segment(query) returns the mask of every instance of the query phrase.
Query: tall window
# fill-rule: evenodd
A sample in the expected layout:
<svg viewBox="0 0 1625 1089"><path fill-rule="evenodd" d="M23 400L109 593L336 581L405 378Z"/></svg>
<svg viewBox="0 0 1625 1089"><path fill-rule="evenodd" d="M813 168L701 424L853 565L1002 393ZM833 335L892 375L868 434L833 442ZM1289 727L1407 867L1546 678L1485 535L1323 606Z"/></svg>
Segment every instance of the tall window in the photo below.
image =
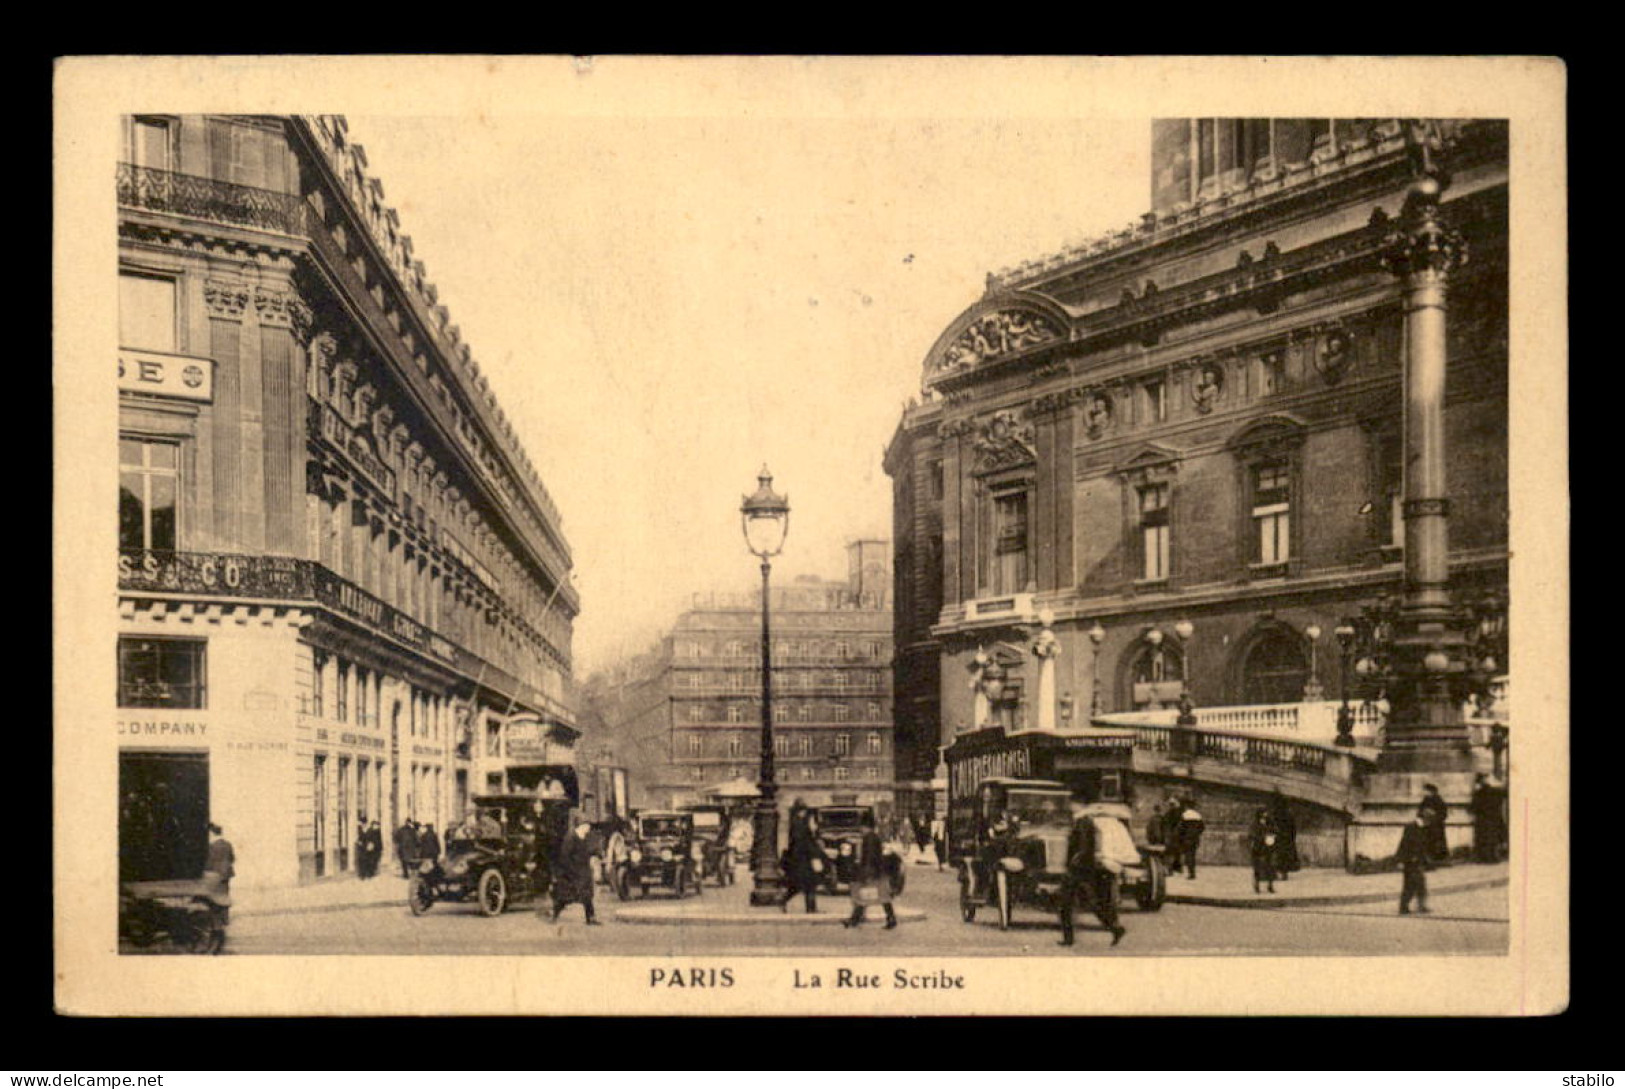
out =
<svg viewBox="0 0 1625 1089"><path fill-rule="evenodd" d="M743 709L736 704L730 704L727 710L727 721L731 723L739 723L742 719Z"/></svg>
<svg viewBox="0 0 1625 1089"><path fill-rule="evenodd" d="M129 708L157 708L202 709L206 707L206 641L193 639L149 638L124 636L118 641L118 706Z"/></svg>
<svg viewBox="0 0 1625 1089"><path fill-rule="evenodd" d="M872 732L867 735L866 741L867 751L869 755L879 755L882 750L882 741L880 733Z"/></svg>
<svg viewBox="0 0 1625 1089"><path fill-rule="evenodd" d="M774 752L776 757L788 757L790 754L790 738L783 736L776 736L774 739Z"/></svg>
<svg viewBox="0 0 1625 1089"><path fill-rule="evenodd" d="M125 149L126 161L145 168L167 171L172 170L173 126L168 119L156 117L138 117L130 118L125 130Z"/></svg>
<svg viewBox="0 0 1625 1089"><path fill-rule="evenodd" d="M1197 121L1196 146L1197 173L1199 182L1217 174L1218 170L1216 120L1204 118Z"/></svg>
<svg viewBox="0 0 1625 1089"><path fill-rule="evenodd" d="M690 756L700 756L702 752L702 738L697 734L690 734L687 739L688 747L688 752Z"/></svg>
<svg viewBox="0 0 1625 1089"><path fill-rule="evenodd" d="M326 667L327 655L318 651L314 651L312 657L310 712L313 716L320 717L324 714L324 672Z"/></svg>
<svg viewBox="0 0 1625 1089"><path fill-rule="evenodd" d="M364 726L368 724L368 714L369 676L366 670L359 667L355 670L356 686L356 724Z"/></svg>
<svg viewBox="0 0 1625 1089"><path fill-rule="evenodd" d="M1141 578L1150 582L1168 579L1170 555L1169 484L1163 483L1146 485L1138 489L1142 566Z"/></svg>
<svg viewBox="0 0 1625 1089"><path fill-rule="evenodd" d="M170 278L126 272L119 276L120 289L119 308L121 346L163 352L177 351L177 329L176 282Z"/></svg>
<svg viewBox="0 0 1625 1089"><path fill-rule="evenodd" d="M880 779L880 768L872 766L865 769L865 778L872 781Z"/></svg>
<svg viewBox="0 0 1625 1089"><path fill-rule="evenodd" d="M1018 593L1024 589L1028 580L1027 565L1028 533L1028 504L1026 491L1017 491L994 496L993 551L992 592L996 594Z"/></svg>
<svg viewBox="0 0 1625 1089"><path fill-rule="evenodd" d="M1284 353L1278 350L1262 353L1259 359L1259 396L1267 396L1282 392L1285 388Z"/></svg>
<svg viewBox="0 0 1625 1089"><path fill-rule="evenodd" d="M832 707L832 717L834 722L844 722L848 721L849 708L844 704L837 704Z"/></svg>
<svg viewBox="0 0 1625 1089"><path fill-rule="evenodd" d="M703 708L697 704L691 704L688 709L688 719L692 722L698 722L703 720L704 716Z"/></svg>
<svg viewBox="0 0 1625 1089"><path fill-rule="evenodd" d="M1255 530L1253 563L1261 565L1284 565L1290 558L1290 466L1285 460L1270 460L1254 466L1252 516Z"/></svg>
<svg viewBox="0 0 1625 1089"><path fill-rule="evenodd" d="M805 757L812 755L813 745L812 737L804 735L798 739L797 746L798 755Z"/></svg>
<svg viewBox="0 0 1625 1089"><path fill-rule="evenodd" d="M337 666L336 701L336 719L341 722L348 721L348 695L350 675L349 665L341 659Z"/></svg>
<svg viewBox="0 0 1625 1089"><path fill-rule="evenodd" d="M1166 382L1160 378L1143 383L1142 390L1146 422L1151 423L1165 422L1167 418L1167 391Z"/></svg>
<svg viewBox="0 0 1625 1089"><path fill-rule="evenodd" d="M837 765L834 771L834 778L838 781L847 781L850 777L850 769L844 766Z"/></svg>
<svg viewBox="0 0 1625 1089"><path fill-rule="evenodd" d="M179 486L179 446L174 443L122 438L120 442L120 499L119 516L121 549L142 549L173 551L177 546L177 513Z"/></svg>
<svg viewBox="0 0 1625 1089"><path fill-rule="evenodd" d="M851 746L851 738L849 734L845 733L836 734L834 741L834 753L838 756L845 756L850 754Z"/></svg>
<svg viewBox="0 0 1625 1089"><path fill-rule="evenodd" d="M743 741L739 738L730 738L728 742L728 753L731 758L737 758L742 755L743 747Z"/></svg>

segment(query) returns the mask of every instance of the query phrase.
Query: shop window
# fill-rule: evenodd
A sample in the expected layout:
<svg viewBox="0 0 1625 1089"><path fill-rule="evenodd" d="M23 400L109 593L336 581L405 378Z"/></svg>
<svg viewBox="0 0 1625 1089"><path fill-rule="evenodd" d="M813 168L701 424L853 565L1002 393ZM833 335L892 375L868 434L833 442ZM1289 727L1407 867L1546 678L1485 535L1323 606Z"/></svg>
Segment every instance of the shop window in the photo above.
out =
<svg viewBox="0 0 1625 1089"><path fill-rule="evenodd" d="M337 776L337 815L336 830L338 838L337 849L337 871L342 872L347 871L349 867L350 819L350 772L351 760L347 757L340 757L338 761Z"/></svg>
<svg viewBox="0 0 1625 1089"><path fill-rule="evenodd" d="M210 804L209 756L205 753L118 753L119 782L118 837L118 877L121 882L196 878L206 861Z"/></svg>
<svg viewBox="0 0 1625 1089"><path fill-rule="evenodd" d="M128 708L202 709L206 707L206 640L121 636L118 645L118 706Z"/></svg>
<svg viewBox="0 0 1625 1089"><path fill-rule="evenodd" d="M120 549L170 551L177 549L180 481L179 474L179 447L176 443L125 437L119 441L120 467L119 523Z"/></svg>
<svg viewBox="0 0 1625 1089"><path fill-rule="evenodd" d="M160 352L177 352L177 300L176 283L173 278L128 272L119 276L120 291L119 302L120 346Z"/></svg>
<svg viewBox="0 0 1625 1089"><path fill-rule="evenodd" d="M1144 485L1136 490L1138 495L1141 561L1141 578L1146 581L1163 581L1169 577L1171 550L1171 534L1169 505L1170 485L1165 483Z"/></svg>

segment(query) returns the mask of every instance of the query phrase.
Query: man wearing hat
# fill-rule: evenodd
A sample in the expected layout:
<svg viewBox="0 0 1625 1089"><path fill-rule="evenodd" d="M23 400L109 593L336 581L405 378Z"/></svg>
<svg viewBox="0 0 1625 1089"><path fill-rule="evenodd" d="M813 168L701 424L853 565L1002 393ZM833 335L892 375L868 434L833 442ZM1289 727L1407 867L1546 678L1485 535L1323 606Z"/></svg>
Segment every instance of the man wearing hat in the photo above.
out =
<svg viewBox="0 0 1625 1089"><path fill-rule="evenodd" d="M587 925L600 925L595 917L593 901L592 849L589 839L591 825L581 812L571 812L571 830L567 832L557 851L551 889L551 922L558 919L564 907L572 903L580 903L584 908Z"/></svg>
<svg viewBox="0 0 1625 1089"><path fill-rule="evenodd" d="M203 875L204 883L221 904L222 908L229 906L229 885L234 873L234 847L224 836L219 824L209 823L210 838Z"/></svg>
<svg viewBox="0 0 1625 1089"><path fill-rule="evenodd" d="M1073 917L1075 901L1081 896L1087 899L1093 912L1111 934L1113 947L1127 934L1119 921L1116 902L1117 897L1116 874L1102 864L1098 856L1099 833L1088 811L1089 799L1080 794L1074 794L1069 802L1073 821L1066 848L1066 876L1063 882L1060 918L1062 931L1061 946L1074 945L1074 928Z"/></svg>

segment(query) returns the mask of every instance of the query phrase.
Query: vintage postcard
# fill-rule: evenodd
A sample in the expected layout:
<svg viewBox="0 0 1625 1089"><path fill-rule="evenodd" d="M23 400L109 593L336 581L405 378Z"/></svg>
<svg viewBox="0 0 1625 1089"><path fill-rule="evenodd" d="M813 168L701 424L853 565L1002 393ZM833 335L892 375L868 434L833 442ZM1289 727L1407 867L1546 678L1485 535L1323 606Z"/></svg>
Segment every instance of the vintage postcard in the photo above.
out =
<svg viewBox="0 0 1625 1089"><path fill-rule="evenodd" d="M552 57L64 58L56 77L56 1004L70 1014L1549 1014L1568 1003L1565 70L1544 58Z"/></svg>

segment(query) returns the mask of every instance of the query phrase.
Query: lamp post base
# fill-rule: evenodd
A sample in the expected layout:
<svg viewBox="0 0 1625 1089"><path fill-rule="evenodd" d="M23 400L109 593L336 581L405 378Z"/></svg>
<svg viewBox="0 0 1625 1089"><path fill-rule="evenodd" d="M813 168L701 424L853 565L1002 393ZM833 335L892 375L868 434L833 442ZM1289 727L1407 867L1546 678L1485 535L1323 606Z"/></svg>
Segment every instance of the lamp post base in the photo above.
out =
<svg viewBox="0 0 1625 1089"><path fill-rule="evenodd" d="M771 794L765 794L757 803L752 817L753 835L753 887L750 894L750 905L758 907L780 907L788 897L788 891L780 864L778 845L779 814L776 801Z"/></svg>

